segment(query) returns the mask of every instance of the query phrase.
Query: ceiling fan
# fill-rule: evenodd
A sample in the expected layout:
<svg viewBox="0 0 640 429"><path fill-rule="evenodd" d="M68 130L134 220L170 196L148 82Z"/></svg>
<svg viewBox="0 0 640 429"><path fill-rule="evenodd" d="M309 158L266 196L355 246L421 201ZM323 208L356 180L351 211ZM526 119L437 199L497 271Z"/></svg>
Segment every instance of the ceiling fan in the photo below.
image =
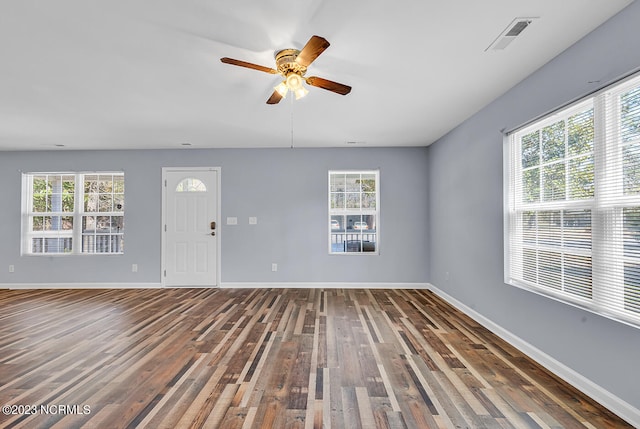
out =
<svg viewBox="0 0 640 429"><path fill-rule="evenodd" d="M302 50L292 49L285 49L275 52L276 69L226 57L220 59L224 63L244 67L272 74L279 74L284 77L284 81L277 86L266 104L277 104L290 90L298 100L307 94L308 90L302 85L303 81L312 86L328 90L344 96L351 91L351 87L346 85L315 76L304 77L308 66L325 50L330 46L329 42L324 38L314 35L308 41Z"/></svg>

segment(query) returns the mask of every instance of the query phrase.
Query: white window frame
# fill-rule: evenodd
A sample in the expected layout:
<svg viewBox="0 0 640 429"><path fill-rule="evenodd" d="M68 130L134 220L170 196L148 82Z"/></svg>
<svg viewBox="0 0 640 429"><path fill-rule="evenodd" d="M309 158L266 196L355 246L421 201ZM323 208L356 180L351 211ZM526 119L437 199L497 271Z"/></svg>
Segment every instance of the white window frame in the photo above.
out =
<svg viewBox="0 0 640 429"><path fill-rule="evenodd" d="M122 205L118 210L114 207L109 211L85 211L84 203L85 197L85 178L92 175L103 176L122 177L124 182L124 171L70 172L53 171L51 172L31 172L22 174L22 220L21 255L36 256L94 255L116 255L124 253L124 227L119 231L98 232L94 230L94 234L88 234L82 230L83 224L83 218L92 216L99 217L121 217L124 226L124 189L122 199L112 203ZM39 176L65 176L73 178L74 184L73 211L56 211L34 212L33 207L34 192L33 185L33 178ZM67 217L73 219L72 229L33 231L33 218L37 216ZM71 243L71 248L53 252L41 251L33 251L33 238L69 238ZM100 237L108 241L108 245L98 246L95 241ZM93 235L94 239L88 239L86 244L84 238ZM113 236L117 242L117 245L112 243Z"/></svg>
<svg viewBox="0 0 640 429"><path fill-rule="evenodd" d="M640 311L632 306L625 307L625 263L640 265L640 254L625 255L625 244L630 243L623 230L624 208L640 208L640 193L623 195L623 169L618 96L640 86L640 75L635 75L574 103L506 135L504 141L504 247L505 251L504 268L505 283L528 290L636 327L640 327ZM524 202L521 186L523 179L521 137L529 134L585 108L593 105L594 131L593 151L594 163L594 198L573 199L568 198L552 201L543 201L543 184L539 183L540 201ZM589 249L580 249L576 252L591 258L591 296L582 296L564 291L564 279L558 288L547 287L538 283L539 277L532 281L524 272L526 268L523 248L532 248L531 241L526 242L523 215L526 212L575 210L591 210L591 240ZM560 231L562 243L553 253L564 254L564 232ZM565 195L569 192L569 172L567 168L565 183ZM538 252L546 251L536 238L535 245ZM640 145L640 138L635 138L630 144ZM536 224L536 237L540 236L540 224ZM561 274L563 280L566 275L562 263ZM570 253L575 254L576 250L572 249Z"/></svg>
<svg viewBox="0 0 640 429"><path fill-rule="evenodd" d="M328 176L328 251L330 255L380 255L380 169L362 169L360 170L329 170ZM343 209L332 208L332 198L331 179L333 175L357 175L373 175L375 178L375 208L341 208ZM341 225L341 231L334 231L332 228L332 216L373 216L374 222L373 229L366 232L362 231L348 233L347 225ZM361 235L359 249L358 251L349 251L346 247L349 240L348 235ZM375 247L373 250L368 250L364 247L364 243L370 240L364 240L364 235L373 235ZM343 249L340 251L334 250L334 246L339 245L339 243L335 242L337 234L343 234ZM362 195L363 191L358 192Z"/></svg>

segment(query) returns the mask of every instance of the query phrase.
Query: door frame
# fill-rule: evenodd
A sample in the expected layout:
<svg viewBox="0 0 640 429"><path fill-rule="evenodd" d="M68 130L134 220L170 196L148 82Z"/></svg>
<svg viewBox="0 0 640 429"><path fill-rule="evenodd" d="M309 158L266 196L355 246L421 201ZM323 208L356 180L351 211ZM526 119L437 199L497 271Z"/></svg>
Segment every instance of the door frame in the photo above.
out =
<svg viewBox="0 0 640 429"><path fill-rule="evenodd" d="M221 276L221 228L222 224L221 219L221 167L162 167L162 178L161 182L162 204L161 229L161 268L160 272L161 282L161 287L166 288L164 272L166 265L166 203L166 193L167 189L166 184L167 177L167 172L213 171L217 172L216 205L216 211L215 215L217 220L217 225L216 232L217 236L216 245L216 272L215 287L220 288Z"/></svg>

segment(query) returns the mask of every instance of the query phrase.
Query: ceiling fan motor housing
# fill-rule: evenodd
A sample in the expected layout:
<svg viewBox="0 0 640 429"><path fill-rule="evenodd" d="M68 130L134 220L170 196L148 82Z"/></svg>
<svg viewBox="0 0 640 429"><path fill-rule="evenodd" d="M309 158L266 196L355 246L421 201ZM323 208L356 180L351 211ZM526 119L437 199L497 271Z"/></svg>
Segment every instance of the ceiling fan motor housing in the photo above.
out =
<svg viewBox="0 0 640 429"><path fill-rule="evenodd" d="M283 49L275 53L275 57L277 69L281 74L285 77L291 73L294 73L302 77L307 71L307 67L303 66L296 62L296 59L300 52L299 50L295 49Z"/></svg>

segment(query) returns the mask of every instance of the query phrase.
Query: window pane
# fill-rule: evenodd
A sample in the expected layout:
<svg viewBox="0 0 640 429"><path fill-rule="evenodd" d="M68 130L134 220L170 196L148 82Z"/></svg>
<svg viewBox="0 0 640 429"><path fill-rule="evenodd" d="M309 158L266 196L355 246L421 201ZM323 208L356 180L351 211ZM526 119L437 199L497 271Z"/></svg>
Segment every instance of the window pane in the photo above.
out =
<svg viewBox="0 0 640 429"><path fill-rule="evenodd" d="M540 202L540 183L539 168L532 169L523 171L523 202Z"/></svg>
<svg viewBox="0 0 640 429"><path fill-rule="evenodd" d="M83 216L82 219L82 230L83 232L94 231L96 230L96 218L93 216Z"/></svg>
<svg viewBox="0 0 640 429"><path fill-rule="evenodd" d="M594 168L593 157L590 155L570 160L569 167L569 190L571 199L586 199L594 197Z"/></svg>
<svg viewBox="0 0 640 429"><path fill-rule="evenodd" d="M344 192L346 188L345 187L346 174L334 173L330 174L330 191L333 192Z"/></svg>
<svg viewBox="0 0 640 429"><path fill-rule="evenodd" d="M522 216L523 238L524 243L531 244L535 244L537 236L537 219L536 212L524 212Z"/></svg>
<svg viewBox="0 0 640 429"><path fill-rule="evenodd" d="M52 230L53 229L52 226L54 222L53 217L51 216L45 216L43 217L44 221L43 230L48 231Z"/></svg>
<svg viewBox="0 0 640 429"><path fill-rule="evenodd" d="M640 263L627 263L624 268L624 305L625 309L636 313L640 313Z"/></svg>
<svg viewBox="0 0 640 429"><path fill-rule="evenodd" d="M332 193L331 196L331 208L334 209L344 209L345 205L345 195L342 193Z"/></svg>
<svg viewBox="0 0 640 429"><path fill-rule="evenodd" d="M522 144L521 142L522 154L521 159L523 168L539 165L540 159L540 144L539 139L540 133L539 131L535 131L522 137Z"/></svg>
<svg viewBox="0 0 640 429"><path fill-rule="evenodd" d="M98 192L101 193L111 193L113 189L113 176L111 175L99 175L98 178L99 181L98 186Z"/></svg>
<svg viewBox="0 0 640 429"><path fill-rule="evenodd" d="M43 238L33 238L31 241L31 253L43 253L44 251L44 242Z"/></svg>
<svg viewBox="0 0 640 429"><path fill-rule="evenodd" d="M591 210L569 210L564 212L563 221L563 242L564 246L568 247L586 249L591 249L592 234L591 221Z"/></svg>
<svg viewBox="0 0 640 429"><path fill-rule="evenodd" d="M344 231L345 220L345 216L341 215L335 215L331 216L331 230L334 231Z"/></svg>
<svg viewBox="0 0 640 429"><path fill-rule="evenodd" d="M361 229L362 222L362 216L360 215L348 215L350 216L346 216L347 220L347 231L352 231Z"/></svg>
<svg viewBox="0 0 640 429"><path fill-rule="evenodd" d="M623 169L624 193L627 195L640 193L640 142L623 147Z"/></svg>
<svg viewBox="0 0 640 429"><path fill-rule="evenodd" d="M62 211L65 212L72 213L75 208L74 204L75 192L75 176L65 175L62 178L62 196L61 194L62 202Z"/></svg>
<svg viewBox="0 0 640 429"><path fill-rule="evenodd" d="M346 197L346 208L349 209L357 209L361 208L361 204L360 199L361 194L359 193L347 193L345 197Z"/></svg>
<svg viewBox="0 0 640 429"><path fill-rule="evenodd" d="M85 175L84 178L84 190L85 194L96 193L98 192L98 176L96 175Z"/></svg>
<svg viewBox="0 0 640 429"><path fill-rule="evenodd" d="M206 185L202 181L196 178L184 178L176 187L176 192L207 192Z"/></svg>
<svg viewBox="0 0 640 429"><path fill-rule="evenodd" d="M375 192L376 190L375 175L373 174L362 174L361 179L361 187L363 192Z"/></svg>
<svg viewBox="0 0 640 429"><path fill-rule="evenodd" d="M538 273L539 277L539 284L542 286L557 289L561 289L561 274L562 270L561 261L562 261L560 252L539 251L539 269Z"/></svg>
<svg viewBox="0 0 640 429"><path fill-rule="evenodd" d="M523 249L523 279L534 283L538 283L537 268L537 251L533 249Z"/></svg>
<svg viewBox="0 0 640 429"><path fill-rule="evenodd" d="M625 93L620 97L621 133L623 142L627 142L638 139L640 138L640 87L636 87L635 89Z"/></svg>
<svg viewBox="0 0 640 429"><path fill-rule="evenodd" d="M629 257L640 257L640 207L634 207L632 208L627 208L623 209L623 232L624 256Z"/></svg>
<svg viewBox="0 0 640 429"><path fill-rule="evenodd" d="M32 199L32 211L38 213L42 213L47 212L47 196L46 192L38 192L33 194Z"/></svg>
<svg viewBox="0 0 640 429"><path fill-rule="evenodd" d="M592 264L591 257L585 256L567 254L565 257L564 273L565 291L571 294L590 299L592 298Z"/></svg>
<svg viewBox="0 0 640 429"><path fill-rule="evenodd" d="M114 211L116 211L120 212L124 210L124 194L114 194Z"/></svg>
<svg viewBox="0 0 640 429"><path fill-rule="evenodd" d="M345 252L346 250L345 222L346 218L344 215L334 215L330 217L331 241L331 252Z"/></svg>
<svg viewBox="0 0 640 429"><path fill-rule="evenodd" d="M544 201L553 201L565 199L565 163L556 163L551 165L545 166L543 168L544 196Z"/></svg>
<svg viewBox="0 0 640 429"><path fill-rule="evenodd" d="M561 242L561 218L560 211L544 211L538 213L538 244L548 246L560 246Z"/></svg>
<svg viewBox="0 0 640 429"><path fill-rule="evenodd" d="M362 215L350 215L346 216L347 220L347 227L345 239L345 252L361 252L362 244L362 235L361 233L364 227L365 223L362 219Z"/></svg>
<svg viewBox="0 0 640 429"><path fill-rule="evenodd" d="M114 181L113 186L113 192L116 193L124 193L124 175L120 174L116 175L114 175L113 180Z"/></svg>
<svg viewBox="0 0 640 429"><path fill-rule="evenodd" d="M124 216L111 216L111 226L112 232L118 233L122 233L124 229Z"/></svg>
<svg viewBox="0 0 640 429"><path fill-rule="evenodd" d="M360 192L361 190L360 177L361 179L360 174L347 174L346 177L346 191L349 192Z"/></svg>
<svg viewBox="0 0 640 429"><path fill-rule="evenodd" d="M362 196L362 208L365 209L375 209L376 207L376 194L374 193L363 193Z"/></svg>
<svg viewBox="0 0 640 429"><path fill-rule="evenodd" d="M62 229L70 231L73 230L73 217L71 216L63 216L61 219L62 225Z"/></svg>
<svg viewBox="0 0 640 429"><path fill-rule="evenodd" d="M109 212L113 210L113 198L111 194L108 194L104 195L100 195L99 198L99 204L98 211L101 212Z"/></svg>
<svg viewBox="0 0 640 429"><path fill-rule="evenodd" d="M111 217L109 216L99 216L97 217L96 218L96 226L97 224L96 230L100 232L111 232Z"/></svg>
<svg viewBox="0 0 640 429"><path fill-rule="evenodd" d="M542 129L541 137L542 151L542 158L544 162L547 162L561 159L565 157L565 124L563 120Z"/></svg>
<svg viewBox="0 0 640 429"><path fill-rule="evenodd" d="M99 194L95 193L90 193L92 194L85 194L84 199L84 211L88 213L95 212L99 211L98 210L99 204Z"/></svg>
<svg viewBox="0 0 640 429"><path fill-rule="evenodd" d="M569 117L567 122L568 130L568 143L569 155L575 155L588 153L593 150L594 131L593 112L592 108L588 110Z"/></svg>
<svg viewBox="0 0 640 429"><path fill-rule="evenodd" d="M32 226L32 231L40 231L44 230L44 217L40 216L34 216L33 215L31 224Z"/></svg>

